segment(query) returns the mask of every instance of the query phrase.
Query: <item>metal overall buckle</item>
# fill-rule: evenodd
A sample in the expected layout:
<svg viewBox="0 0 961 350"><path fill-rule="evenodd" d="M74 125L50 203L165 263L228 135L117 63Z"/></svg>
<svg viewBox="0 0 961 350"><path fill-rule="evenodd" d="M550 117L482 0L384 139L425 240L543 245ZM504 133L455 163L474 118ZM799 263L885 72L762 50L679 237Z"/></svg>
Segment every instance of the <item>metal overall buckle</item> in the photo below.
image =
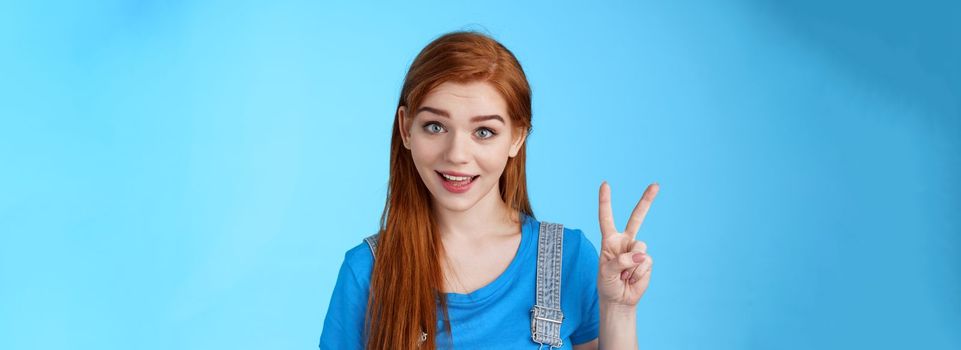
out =
<svg viewBox="0 0 961 350"><path fill-rule="evenodd" d="M537 320L539 320L557 324L559 328L563 319L563 312L559 309L551 308L535 305L531 310L531 324L532 340L537 343L542 345L548 345L552 348L559 348L563 346L563 341L558 337L548 334L547 329L539 329Z"/></svg>

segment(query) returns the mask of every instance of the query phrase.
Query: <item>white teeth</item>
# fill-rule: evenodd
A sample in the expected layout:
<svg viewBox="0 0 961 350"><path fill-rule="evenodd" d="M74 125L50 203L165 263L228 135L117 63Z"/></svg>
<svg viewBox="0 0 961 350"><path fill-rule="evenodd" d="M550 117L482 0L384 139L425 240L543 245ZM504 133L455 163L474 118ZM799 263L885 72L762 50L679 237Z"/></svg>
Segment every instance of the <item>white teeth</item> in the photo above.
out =
<svg viewBox="0 0 961 350"><path fill-rule="evenodd" d="M456 176L452 176L445 174L442 173L442 176L448 180L453 181L463 181L468 180L472 177L469 176L461 177Z"/></svg>

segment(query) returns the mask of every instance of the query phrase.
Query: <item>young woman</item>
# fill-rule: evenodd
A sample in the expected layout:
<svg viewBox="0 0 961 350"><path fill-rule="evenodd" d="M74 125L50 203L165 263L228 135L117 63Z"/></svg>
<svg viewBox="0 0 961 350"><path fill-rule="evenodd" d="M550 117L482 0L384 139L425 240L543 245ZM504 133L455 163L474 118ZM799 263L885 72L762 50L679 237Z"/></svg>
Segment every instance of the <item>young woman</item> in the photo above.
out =
<svg viewBox="0 0 961 350"><path fill-rule="evenodd" d="M599 221L603 239L600 256L581 231L535 220L527 195L525 169L525 140L531 129L531 92L525 75L515 56L497 41L476 32L453 32L437 38L419 53L406 75L395 116L391 144L389 187L379 232L347 252L335 286L320 341L320 349L513 349L558 347L568 349L636 349L636 305L648 286L653 259L646 255L646 244L634 238L658 190L656 183L649 186L635 208L624 233L617 231L611 211L609 185L602 183L599 196Z"/></svg>

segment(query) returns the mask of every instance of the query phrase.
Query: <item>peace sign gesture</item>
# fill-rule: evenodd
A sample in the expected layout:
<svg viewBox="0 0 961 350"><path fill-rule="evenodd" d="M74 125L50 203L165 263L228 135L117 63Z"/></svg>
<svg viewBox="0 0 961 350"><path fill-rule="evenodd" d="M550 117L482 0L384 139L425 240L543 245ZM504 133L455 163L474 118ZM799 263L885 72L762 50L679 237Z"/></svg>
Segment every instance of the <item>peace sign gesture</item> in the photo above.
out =
<svg viewBox="0 0 961 350"><path fill-rule="evenodd" d="M611 207L611 194L610 187L605 180L601 185L599 193L599 222L602 235L598 277L598 291L600 302L633 307L637 304L649 285L653 259L646 254L646 244L642 241L636 241L635 236L659 190L659 186L656 182L648 186L634 209L623 234L616 229Z"/></svg>

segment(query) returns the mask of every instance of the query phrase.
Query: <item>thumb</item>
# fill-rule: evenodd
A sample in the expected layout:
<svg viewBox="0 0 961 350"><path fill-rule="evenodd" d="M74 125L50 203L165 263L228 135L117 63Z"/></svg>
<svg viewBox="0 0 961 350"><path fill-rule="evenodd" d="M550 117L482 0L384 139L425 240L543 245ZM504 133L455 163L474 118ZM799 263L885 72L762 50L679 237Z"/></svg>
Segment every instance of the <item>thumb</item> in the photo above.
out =
<svg viewBox="0 0 961 350"><path fill-rule="evenodd" d="M612 259L604 263L600 268L602 276L612 279L619 279L625 270L632 270L644 261L646 254L638 251L628 251L617 256L616 259Z"/></svg>

